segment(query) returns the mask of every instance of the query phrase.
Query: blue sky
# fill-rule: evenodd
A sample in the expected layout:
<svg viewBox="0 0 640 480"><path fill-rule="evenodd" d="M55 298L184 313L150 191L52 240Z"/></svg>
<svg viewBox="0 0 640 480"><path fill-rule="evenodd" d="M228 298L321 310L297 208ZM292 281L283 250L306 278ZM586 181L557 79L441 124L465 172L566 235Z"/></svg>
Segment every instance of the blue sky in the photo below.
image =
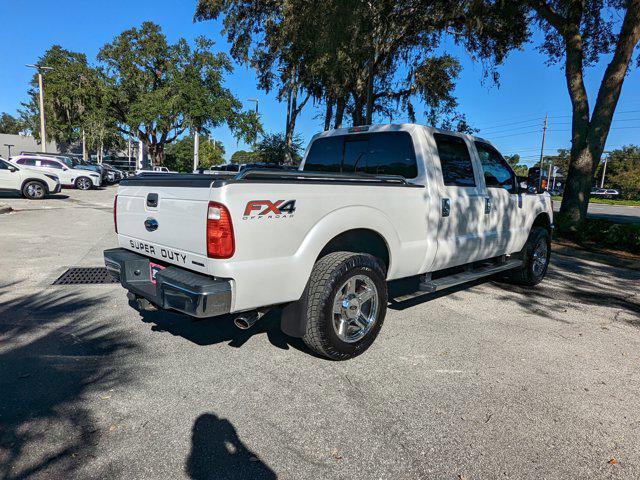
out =
<svg viewBox="0 0 640 480"><path fill-rule="evenodd" d="M94 60L99 48L124 30L148 20L159 23L171 42L183 36L190 40L202 34L216 41L216 48L228 52L228 45L220 34L221 26L219 22L192 23L196 1L140 0L134 1L112 0L107 2L72 0L56 2L42 0L30 1L5 0L0 3L0 18L7 29L0 47L0 110L14 114L25 98L32 71L24 66L35 61L54 43L70 50L86 53L90 60ZM562 69L558 66L545 67L545 57L537 52L534 43L521 51L512 53L500 70L501 79L499 87L489 83L482 84L482 68L468 59L463 51L452 46L451 52L462 60L463 69L456 88L460 111L464 113L472 126L480 129L480 135L491 140L506 154L519 153L527 164L533 164L539 155L542 121L546 112L550 116L546 153L569 146L570 104ZM627 77L607 145L609 149L632 143L640 145L640 70L632 70ZM266 132L284 131L285 105L277 102L274 94L266 94L256 88L255 74L246 67L238 66L227 79L227 85L241 99L256 98L260 99L260 113ZM322 108L307 105L298 123L297 131L306 142L323 127ZM587 86L590 96L594 98L608 58L587 72ZM225 127L214 131L215 139L222 140L229 154L245 145L237 143ZM246 109L252 108L253 104L246 101ZM394 121L407 120L400 115Z"/></svg>

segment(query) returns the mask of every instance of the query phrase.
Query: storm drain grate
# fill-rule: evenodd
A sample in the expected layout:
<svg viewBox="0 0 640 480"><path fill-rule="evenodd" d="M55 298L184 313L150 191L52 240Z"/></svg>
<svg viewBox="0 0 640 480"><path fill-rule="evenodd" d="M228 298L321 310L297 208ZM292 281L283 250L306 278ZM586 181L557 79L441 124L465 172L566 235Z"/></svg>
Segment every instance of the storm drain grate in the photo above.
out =
<svg viewBox="0 0 640 480"><path fill-rule="evenodd" d="M89 284L106 284L119 283L105 267L71 267L56 280L53 283L53 285L66 285Z"/></svg>

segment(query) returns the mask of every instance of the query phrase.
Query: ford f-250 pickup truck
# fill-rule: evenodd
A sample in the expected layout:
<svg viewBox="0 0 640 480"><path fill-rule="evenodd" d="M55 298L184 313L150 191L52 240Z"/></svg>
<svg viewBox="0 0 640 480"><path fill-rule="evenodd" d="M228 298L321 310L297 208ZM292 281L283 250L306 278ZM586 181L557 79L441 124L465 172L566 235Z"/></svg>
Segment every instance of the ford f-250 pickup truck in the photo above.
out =
<svg viewBox="0 0 640 480"><path fill-rule="evenodd" d="M388 301L387 280L417 276L421 292L432 292L496 273L516 283L532 286L543 280L549 263L553 208L548 193L530 194L500 154L486 139L410 124L338 129L317 134L312 140L298 171L246 170L239 173L143 175L121 181L114 205L114 216L119 248L104 251L105 265L120 281L136 309L156 308L176 310L198 318L234 313L237 326L248 328L271 306L282 305L281 329L290 336L302 337L307 345L318 354L334 359L349 359L369 348L382 327Z"/></svg>

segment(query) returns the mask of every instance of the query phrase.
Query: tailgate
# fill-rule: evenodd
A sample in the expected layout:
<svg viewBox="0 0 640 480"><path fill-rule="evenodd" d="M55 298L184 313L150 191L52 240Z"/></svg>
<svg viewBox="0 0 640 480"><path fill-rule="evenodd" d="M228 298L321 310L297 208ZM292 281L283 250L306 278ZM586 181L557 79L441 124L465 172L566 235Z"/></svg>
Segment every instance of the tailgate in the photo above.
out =
<svg viewBox="0 0 640 480"><path fill-rule="evenodd" d="M118 237L120 246L166 262L202 272L207 272L206 229L206 219L210 191L208 185L196 188L166 186L140 185L120 186L117 201L117 215Z"/></svg>

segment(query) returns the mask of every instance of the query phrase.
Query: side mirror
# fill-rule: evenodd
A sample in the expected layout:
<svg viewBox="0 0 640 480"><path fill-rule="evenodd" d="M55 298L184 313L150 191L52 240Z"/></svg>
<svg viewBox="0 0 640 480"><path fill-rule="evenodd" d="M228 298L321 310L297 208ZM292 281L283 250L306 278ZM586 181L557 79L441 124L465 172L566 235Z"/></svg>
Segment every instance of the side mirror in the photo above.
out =
<svg viewBox="0 0 640 480"><path fill-rule="evenodd" d="M62 167L63 171L66 171L70 169L67 167Z"/></svg>
<svg viewBox="0 0 640 480"><path fill-rule="evenodd" d="M18 169L17 168L13 166L9 166L8 169L12 172L16 172Z"/></svg>

